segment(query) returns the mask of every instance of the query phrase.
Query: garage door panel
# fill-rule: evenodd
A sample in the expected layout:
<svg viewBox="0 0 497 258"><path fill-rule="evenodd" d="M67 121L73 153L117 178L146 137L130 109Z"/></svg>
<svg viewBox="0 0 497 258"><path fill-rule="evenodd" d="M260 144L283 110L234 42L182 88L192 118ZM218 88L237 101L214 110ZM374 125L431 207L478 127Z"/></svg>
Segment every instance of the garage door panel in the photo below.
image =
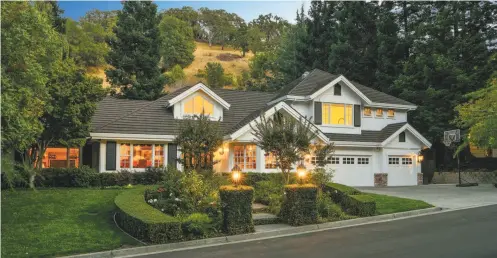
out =
<svg viewBox="0 0 497 258"><path fill-rule="evenodd" d="M417 175L414 171L414 165L413 158L409 156L389 155L387 160L388 164L388 186L398 186L417 185Z"/></svg>
<svg viewBox="0 0 497 258"><path fill-rule="evenodd" d="M334 170L334 175L333 180L334 182L351 186L371 186L374 184L374 180L372 172L372 156L362 156L340 155L335 155L333 160L330 162L333 163L326 166Z"/></svg>

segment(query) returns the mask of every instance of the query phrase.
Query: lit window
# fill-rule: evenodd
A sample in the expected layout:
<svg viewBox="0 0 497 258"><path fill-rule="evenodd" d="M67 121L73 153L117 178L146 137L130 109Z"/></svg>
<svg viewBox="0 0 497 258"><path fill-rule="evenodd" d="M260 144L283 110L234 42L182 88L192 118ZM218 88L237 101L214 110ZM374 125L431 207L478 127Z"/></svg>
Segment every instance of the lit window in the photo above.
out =
<svg viewBox="0 0 497 258"><path fill-rule="evenodd" d="M364 107L364 111L362 112L364 112L364 116L370 116L372 115L372 111L370 107Z"/></svg>
<svg viewBox="0 0 497 258"><path fill-rule="evenodd" d="M393 109L388 109L387 112L387 117L392 118L395 116L395 110Z"/></svg>
<svg viewBox="0 0 497 258"><path fill-rule="evenodd" d="M399 163L399 158L397 157L389 157L388 160L388 164L391 165L398 165Z"/></svg>
<svg viewBox="0 0 497 258"><path fill-rule="evenodd" d="M203 111L205 115L213 115L213 108L214 108L213 104L201 96L197 95L185 103L184 108L184 113L187 114L201 114Z"/></svg>
<svg viewBox="0 0 497 258"><path fill-rule="evenodd" d="M365 165L369 164L369 158L358 158L358 162L356 163L360 164Z"/></svg>
<svg viewBox="0 0 497 258"><path fill-rule="evenodd" d="M44 155L42 159L42 168L60 168L67 167L68 163L67 162L67 147L61 147L59 148L55 147L48 147L46 150ZM79 148L69 148L69 167L79 167Z"/></svg>
<svg viewBox="0 0 497 258"><path fill-rule="evenodd" d="M157 167L162 167L164 164L164 146L162 145L155 145L154 162L154 166Z"/></svg>
<svg viewBox="0 0 497 258"><path fill-rule="evenodd" d="M376 115L374 116L379 117L383 117L383 109L379 108L377 109L376 110Z"/></svg>
<svg viewBox="0 0 497 258"><path fill-rule="evenodd" d="M234 148L234 165L237 165L241 170L248 169L256 169L256 145L235 145Z"/></svg>
<svg viewBox="0 0 497 258"><path fill-rule="evenodd" d="M123 168L130 168L130 150L131 152L130 144L120 144L120 167Z"/></svg>
<svg viewBox="0 0 497 258"><path fill-rule="evenodd" d="M345 164L354 164L354 158L350 157L345 157L342 159L342 163Z"/></svg>
<svg viewBox="0 0 497 258"><path fill-rule="evenodd" d="M412 165L412 158L402 158L402 164L405 165Z"/></svg>
<svg viewBox="0 0 497 258"><path fill-rule="evenodd" d="M133 147L133 168L144 168L151 167L152 165L152 145L150 144L134 144Z"/></svg>
<svg viewBox="0 0 497 258"><path fill-rule="evenodd" d="M277 167L276 157L271 153L266 153L265 158L265 168L268 169L276 169Z"/></svg>
<svg viewBox="0 0 497 258"><path fill-rule="evenodd" d="M322 105L323 112L322 114L322 118L323 124L334 125L352 125L352 105L340 104L333 104L325 103L323 104Z"/></svg>

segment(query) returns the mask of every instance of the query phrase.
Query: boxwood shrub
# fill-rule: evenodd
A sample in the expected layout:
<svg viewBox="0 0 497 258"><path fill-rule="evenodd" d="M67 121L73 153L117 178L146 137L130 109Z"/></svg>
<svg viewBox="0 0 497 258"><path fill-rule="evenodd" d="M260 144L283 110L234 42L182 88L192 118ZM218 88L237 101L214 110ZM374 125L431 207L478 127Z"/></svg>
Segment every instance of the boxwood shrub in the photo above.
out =
<svg viewBox="0 0 497 258"><path fill-rule="evenodd" d="M374 198L368 195L350 195L350 202L348 210L349 213L353 215L360 216L371 216L375 215L376 209L376 204Z"/></svg>
<svg viewBox="0 0 497 258"><path fill-rule="evenodd" d="M42 169L40 174L36 178L35 185L43 187L88 187L93 186L97 183L99 174L93 169L87 166L83 166L79 168L46 168Z"/></svg>
<svg viewBox="0 0 497 258"><path fill-rule="evenodd" d="M252 202L254 194L254 190L253 187L247 186L221 186L219 190L220 194L221 206L223 217L223 231L229 235L255 232L252 216Z"/></svg>
<svg viewBox="0 0 497 258"><path fill-rule="evenodd" d="M181 222L176 218L163 213L149 205L145 202L144 195L145 188L141 187L124 191L115 198L115 203L117 207L116 218L117 224L124 230L135 237L146 242L153 243L167 243L181 240L183 237L183 233L181 227Z"/></svg>
<svg viewBox="0 0 497 258"><path fill-rule="evenodd" d="M317 197L318 193L318 189L316 185L310 184L305 184L301 185L297 184L290 185L285 185L285 196L280 212L280 216L283 221L293 226L297 226L309 224L313 224L318 222Z"/></svg>

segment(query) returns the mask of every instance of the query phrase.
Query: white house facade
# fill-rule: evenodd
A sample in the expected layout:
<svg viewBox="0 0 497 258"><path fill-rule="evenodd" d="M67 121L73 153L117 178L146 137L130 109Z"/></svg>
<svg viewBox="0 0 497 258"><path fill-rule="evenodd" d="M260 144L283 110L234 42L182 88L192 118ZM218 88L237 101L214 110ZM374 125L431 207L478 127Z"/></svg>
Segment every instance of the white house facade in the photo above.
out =
<svg viewBox="0 0 497 258"><path fill-rule="evenodd" d="M82 154L81 163L95 168L100 172L110 172L128 169L137 172L143 171L148 167L165 166L169 165L179 167L177 160L181 153L173 142L182 119L190 119L191 115L204 112L216 120L220 119L224 137L223 145L214 155L214 160L219 161L214 166L215 171L228 172L236 165L244 171L265 172L269 173L278 172L274 157L255 145L251 127L262 114L269 117L278 112L289 114L297 119L304 117L314 124L317 131L315 142L334 143L335 147L334 155L327 160L327 168L334 170L334 181L340 183L353 186L364 186L385 185L394 186L418 184L421 169L419 158L420 150L431 147L431 143L407 123L408 112L417 108L413 104L348 80L345 76L331 74L315 69L285 87L276 93L241 91L221 89L211 89L200 83L196 85L182 88L155 101L126 100L107 97L99 105L93 120L91 136L86 146L78 151ZM304 157L304 163L310 170L314 167L315 157L311 154Z"/></svg>

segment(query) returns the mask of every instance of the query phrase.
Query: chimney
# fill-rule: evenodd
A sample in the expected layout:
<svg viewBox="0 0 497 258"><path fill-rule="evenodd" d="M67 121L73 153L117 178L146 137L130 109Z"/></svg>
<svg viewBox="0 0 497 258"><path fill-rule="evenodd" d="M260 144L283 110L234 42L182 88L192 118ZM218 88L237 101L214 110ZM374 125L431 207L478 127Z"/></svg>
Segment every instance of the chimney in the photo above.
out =
<svg viewBox="0 0 497 258"><path fill-rule="evenodd" d="M304 78L308 76L310 72L308 71L307 71L303 73L301 77Z"/></svg>

